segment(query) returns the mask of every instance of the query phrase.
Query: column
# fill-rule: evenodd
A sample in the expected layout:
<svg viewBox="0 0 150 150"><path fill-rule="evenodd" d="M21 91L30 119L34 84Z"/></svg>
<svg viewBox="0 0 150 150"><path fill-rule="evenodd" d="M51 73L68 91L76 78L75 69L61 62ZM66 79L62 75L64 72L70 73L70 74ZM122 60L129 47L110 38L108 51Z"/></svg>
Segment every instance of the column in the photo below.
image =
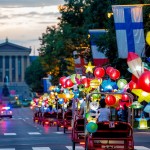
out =
<svg viewBox="0 0 150 150"><path fill-rule="evenodd" d="M12 82L12 56L9 56L9 82Z"/></svg>
<svg viewBox="0 0 150 150"><path fill-rule="evenodd" d="M27 67L31 66L30 65L29 55L28 57L27 55Z"/></svg>
<svg viewBox="0 0 150 150"><path fill-rule="evenodd" d="M24 56L22 56L21 59L21 81L24 82L24 76L25 72L24 67Z"/></svg>
<svg viewBox="0 0 150 150"><path fill-rule="evenodd" d="M2 73L3 81L4 83L5 73L5 56L3 56L3 68L2 66L3 70L2 68L3 75Z"/></svg>
<svg viewBox="0 0 150 150"><path fill-rule="evenodd" d="M17 83L18 81L18 56L16 56L15 59L15 66L16 70L15 75L16 76L15 79Z"/></svg>

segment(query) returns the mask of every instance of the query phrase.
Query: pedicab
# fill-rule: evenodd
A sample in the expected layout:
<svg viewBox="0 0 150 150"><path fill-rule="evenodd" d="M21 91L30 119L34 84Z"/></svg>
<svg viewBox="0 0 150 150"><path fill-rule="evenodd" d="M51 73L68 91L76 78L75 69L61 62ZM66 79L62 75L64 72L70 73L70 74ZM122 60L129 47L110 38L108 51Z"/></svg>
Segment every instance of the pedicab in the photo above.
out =
<svg viewBox="0 0 150 150"><path fill-rule="evenodd" d="M43 126L47 125L52 126L56 120L57 113L56 112L50 113L51 112L46 112L43 114L42 123Z"/></svg>
<svg viewBox="0 0 150 150"><path fill-rule="evenodd" d="M85 117L85 150L97 150L95 149L102 150L106 150L110 149L119 150L130 150L128 149L134 150L134 146L133 131L131 124L131 112L129 107L128 110L128 118L127 122L119 121L117 120L116 122L116 117L114 118L111 113L110 121L97 122L89 121L90 120L89 118L91 117ZM91 109L90 104L91 98L93 94L98 94L105 95L106 97L110 95L115 97L124 94L128 95L129 100L130 104L133 100L133 98L132 94L126 92L122 93L106 92L102 92L98 93L92 93L87 96L85 110L85 114L88 114L90 109ZM109 98L109 102L111 101ZM111 111L112 113L112 109L111 107ZM108 105L111 106L113 105Z"/></svg>

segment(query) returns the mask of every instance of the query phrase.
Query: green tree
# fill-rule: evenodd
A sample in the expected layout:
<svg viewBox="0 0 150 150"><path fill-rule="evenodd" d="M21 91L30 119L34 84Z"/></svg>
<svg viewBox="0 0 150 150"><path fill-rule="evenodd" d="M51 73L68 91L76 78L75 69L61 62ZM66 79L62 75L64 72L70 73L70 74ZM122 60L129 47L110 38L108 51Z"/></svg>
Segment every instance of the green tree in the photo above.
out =
<svg viewBox="0 0 150 150"><path fill-rule="evenodd" d="M37 92L43 92L43 85L42 78L45 77L47 76L45 75L47 75L45 70L44 70L40 60L38 57L37 59L33 61L31 65L26 69L25 76L25 81L28 85L32 91Z"/></svg>
<svg viewBox="0 0 150 150"><path fill-rule="evenodd" d="M61 14L61 18L58 18L60 21L57 28L55 27L47 27L46 33L44 33L40 39L41 43L41 47L39 50L42 56L42 61L45 67L46 65L48 71L52 71L53 79L57 79L63 75L67 75L66 72L70 73L74 70L69 70L68 66L70 63L66 61L66 58L73 58L73 51L77 51L76 57L81 56L90 61L92 60L90 48L90 44L89 33L88 34L89 29L107 29L107 34L98 38L97 44L99 47L99 51L103 52L108 58L110 64L120 70L124 76L126 74L127 64L125 59L119 59L118 57L116 39L113 16L108 18L107 14L112 12L111 5L116 5L139 4L142 1L133 0L104 0L106 1L98 0L65 0L65 4L59 7L59 10ZM149 29L150 19L149 15L150 13L150 9L148 6L144 6L144 16L145 34ZM143 3L149 4L150 0L142 0ZM56 75L55 70L57 68L58 72ZM124 67L119 68L123 65Z"/></svg>
<svg viewBox="0 0 150 150"><path fill-rule="evenodd" d="M6 84L5 83L2 89L2 96L8 97L10 95L9 90Z"/></svg>

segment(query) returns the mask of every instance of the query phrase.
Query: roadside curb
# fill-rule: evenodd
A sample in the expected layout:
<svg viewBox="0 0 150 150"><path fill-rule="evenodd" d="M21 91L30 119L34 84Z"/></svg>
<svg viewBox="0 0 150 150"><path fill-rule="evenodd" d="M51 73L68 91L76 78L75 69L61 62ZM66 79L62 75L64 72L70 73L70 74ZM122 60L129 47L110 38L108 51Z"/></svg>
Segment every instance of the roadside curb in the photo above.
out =
<svg viewBox="0 0 150 150"><path fill-rule="evenodd" d="M139 129L135 128L134 127L133 132L150 132L150 128L146 129Z"/></svg>

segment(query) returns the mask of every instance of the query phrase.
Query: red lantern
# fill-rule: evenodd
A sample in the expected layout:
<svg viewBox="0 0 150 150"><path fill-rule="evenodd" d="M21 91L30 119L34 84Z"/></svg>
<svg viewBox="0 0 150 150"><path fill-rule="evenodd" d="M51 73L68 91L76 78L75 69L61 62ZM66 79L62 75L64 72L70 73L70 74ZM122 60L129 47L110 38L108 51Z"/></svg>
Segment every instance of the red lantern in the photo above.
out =
<svg viewBox="0 0 150 150"><path fill-rule="evenodd" d="M126 94L122 94L122 98L120 98L124 101L128 101L130 99L128 95Z"/></svg>
<svg viewBox="0 0 150 150"><path fill-rule="evenodd" d="M71 87L75 84L70 80L72 79L67 79L65 82L66 87L70 88Z"/></svg>
<svg viewBox="0 0 150 150"><path fill-rule="evenodd" d="M59 80L59 83L63 86L65 84L66 78L64 75L63 78L62 76Z"/></svg>
<svg viewBox="0 0 150 150"><path fill-rule="evenodd" d="M131 80L129 83L129 86L130 90L135 89L139 88L138 87L137 83L135 83L135 82Z"/></svg>
<svg viewBox="0 0 150 150"><path fill-rule="evenodd" d="M110 73L109 76L111 79L116 80L120 77L120 73L117 69L113 69Z"/></svg>
<svg viewBox="0 0 150 150"><path fill-rule="evenodd" d="M94 70L94 74L96 78L101 78L105 75L105 71L104 68L100 67L99 67Z"/></svg>
<svg viewBox="0 0 150 150"><path fill-rule="evenodd" d="M148 71L144 72L139 78L139 81L138 82L141 89L147 92L150 92L150 71Z"/></svg>
<svg viewBox="0 0 150 150"><path fill-rule="evenodd" d="M111 74L109 73L115 68L112 67L107 67L106 70L107 75Z"/></svg>
<svg viewBox="0 0 150 150"><path fill-rule="evenodd" d="M105 101L108 106L111 106L115 104L116 103L116 99L115 96L111 95L107 95L109 96L106 96Z"/></svg>
<svg viewBox="0 0 150 150"><path fill-rule="evenodd" d="M85 78L81 80L81 84L84 84L85 88L89 87L90 85L90 79L89 78Z"/></svg>

